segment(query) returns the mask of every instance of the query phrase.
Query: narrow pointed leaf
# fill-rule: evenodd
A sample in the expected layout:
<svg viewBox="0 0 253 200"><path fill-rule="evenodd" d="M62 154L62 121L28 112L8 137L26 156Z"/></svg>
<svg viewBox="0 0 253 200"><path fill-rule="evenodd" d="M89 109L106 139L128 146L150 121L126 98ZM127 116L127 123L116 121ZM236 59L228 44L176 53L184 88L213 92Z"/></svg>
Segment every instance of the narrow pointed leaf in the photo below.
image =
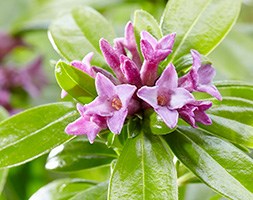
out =
<svg viewBox="0 0 253 200"><path fill-rule="evenodd" d="M82 192L81 192L70 199L71 200L81 200L79 199L86 200L92 200L90 199L99 200L106 200L108 187L108 183L107 182L103 182L88 189Z"/></svg>
<svg viewBox="0 0 253 200"><path fill-rule="evenodd" d="M87 181L80 179L60 179L52 182L46 185L41 188L28 199L31 200L68 200L72 197L81 192L95 185L95 183L88 181Z"/></svg>
<svg viewBox="0 0 253 200"><path fill-rule="evenodd" d="M67 103L57 103L45 105L33 108L25 111L5 120L0 123L0 168L16 166L25 163L38 157L46 153L53 148L69 140L74 137L66 134L64 130L68 123L72 122L77 118L78 114L76 110L74 104L65 102Z"/></svg>
<svg viewBox="0 0 253 200"><path fill-rule="evenodd" d="M105 64L105 62L103 59L102 54L100 54L89 40L84 36L82 31L73 18L72 14L69 13L62 16L53 21L49 28L49 38L55 50L68 61L77 60L82 60L86 54L90 53L88 52L93 52L94 54L92 61L94 64L99 66Z"/></svg>
<svg viewBox="0 0 253 200"><path fill-rule="evenodd" d="M166 199L176 200L178 197L177 193L176 174L175 168L173 162L173 156L167 145L165 143L159 136L145 135L142 133L134 138L128 139L112 173L108 192L108 200L121 199L121 200L136 199L153 199L162 200Z"/></svg>
<svg viewBox="0 0 253 200"><path fill-rule="evenodd" d="M220 1L214 0L194 0L190 1L186 0L169 0L163 14L161 21L161 27L164 35L173 32L177 32L176 40L170 60L173 61L189 53L190 49L196 49L202 54L206 55L210 52L220 43L230 30L234 24L238 16L240 10L241 0L224 0Z"/></svg>
<svg viewBox="0 0 253 200"><path fill-rule="evenodd" d="M76 23L82 32L84 36L93 46L96 50L96 51L101 53L101 51L99 45L99 41L102 37L110 41L112 41L115 36L113 28L111 24L99 13L95 10L89 7L80 7L73 9L72 14L72 15Z"/></svg>
<svg viewBox="0 0 253 200"><path fill-rule="evenodd" d="M246 200L251 200L253 197L252 188L252 180L253 172L252 167L253 162L251 158L231 144L221 139L206 134L206 132L191 128L180 127L173 133L166 136L166 140L169 144L172 150L181 162L200 178L204 182L212 188L228 198L239 200L243 199Z"/></svg>
<svg viewBox="0 0 253 200"><path fill-rule="evenodd" d="M150 14L147 12L143 10L136 10L134 14L134 26L136 39L138 46L140 43L140 32L145 30L152 34L152 35L158 39L162 38L162 33L160 29L159 25L155 18Z"/></svg>
<svg viewBox="0 0 253 200"><path fill-rule="evenodd" d="M52 150L49 155L47 160L46 167L48 170L59 171L73 171L86 169L110 164L112 160L117 158L116 154L113 150L108 148L104 143L97 140L91 145L88 140L82 138L80 139L78 138L67 143L59 146Z"/></svg>
<svg viewBox="0 0 253 200"><path fill-rule="evenodd" d="M221 83L217 85L217 87L223 96L223 100L221 102L216 100L211 99L209 100L213 100L213 106L208 110L208 114L212 120L212 125L207 126L200 124L199 125L201 128L207 131L211 134L220 136L234 143L250 147L253 147L253 86L251 85L230 83L224 84Z"/></svg>
<svg viewBox="0 0 253 200"><path fill-rule="evenodd" d="M87 103L87 100L96 96L95 82L94 78L91 77L80 70L62 61L59 61L56 66L55 71L55 75L58 83L62 89L63 89L74 98L80 102L83 103Z"/></svg>

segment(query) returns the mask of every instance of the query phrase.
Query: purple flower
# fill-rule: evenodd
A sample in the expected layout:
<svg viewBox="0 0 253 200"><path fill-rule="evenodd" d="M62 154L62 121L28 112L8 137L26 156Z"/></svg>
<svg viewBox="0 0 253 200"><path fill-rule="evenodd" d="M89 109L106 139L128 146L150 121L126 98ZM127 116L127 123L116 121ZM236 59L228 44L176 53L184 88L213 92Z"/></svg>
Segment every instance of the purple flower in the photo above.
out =
<svg viewBox="0 0 253 200"><path fill-rule="evenodd" d="M19 69L14 66L9 65L1 66L0 67L0 94L1 96L0 105L4 106L10 113L14 113L18 110L13 110L13 107L10 102L11 96L14 90L18 88L18 89L22 89L32 97L36 97L40 94L43 87L47 84L47 80L45 75L42 70L42 57L38 57L25 67L21 69Z"/></svg>
<svg viewBox="0 0 253 200"><path fill-rule="evenodd" d="M96 77L96 83L95 81L98 97L94 101L84 106L84 110L85 114L92 115L97 115L106 118L106 122L109 129L115 134L119 134L123 126L125 120L128 114L129 106L137 106L130 103L130 102L135 91L136 87L132 85L126 84L119 85L115 86L109 79L102 74L98 73Z"/></svg>
<svg viewBox="0 0 253 200"><path fill-rule="evenodd" d="M120 66L120 60L119 55L120 57L120 52L113 48L109 43L109 42L102 38L100 41L100 48L107 63L111 68L114 72L116 76L121 83L125 83L126 81L126 80L123 73L122 72Z"/></svg>
<svg viewBox="0 0 253 200"><path fill-rule="evenodd" d="M171 129L175 127L177 123L178 119L178 113L177 109L182 108L186 104L194 100L194 98L190 92L183 88L178 88L178 78L177 73L173 64L169 64L163 72L160 77L156 82L155 86L152 87L144 86L137 91L137 96L146 102L153 107L155 111Z"/></svg>
<svg viewBox="0 0 253 200"><path fill-rule="evenodd" d="M87 74L92 77L95 78L95 74L96 75L92 69L92 67L90 63L92 58L94 54L95 53L91 52L89 53L84 57L82 61L72 61L71 64L73 66Z"/></svg>
<svg viewBox="0 0 253 200"><path fill-rule="evenodd" d="M105 118L94 114L92 115L88 115L84 113L83 108L80 104L77 104L77 108L79 112L81 115L81 117L76 120L68 125L65 129L65 131L67 134L76 135L87 135L87 137L91 144L92 143L93 143L98 133L102 130L107 128L106 124L106 120Z"/></svg>
<svg viewBox="0 0 253 200"><path fill-rule="evenodd" d="M127 83L137 86L138 88L142 86L140 75L140 72L138 68L134 62L130 59L127 57L123 55L120 56L120 61L121 65L120 67L126 79Z"/></svg>
<svg viewBox="0 0 253 200"><path fill-rule="evenodd" d="M178 110L180 117L190 124L192 127L197 128L196 122L199 122L206 125L211 125L212 123L211 119L208 116L208 115L204 112L212 106L212 102L206 101L193 101L189 103L188 103Z"/></svg>
<svg viewBox="0 0 253 200"><path fill-rule="evenodd" d="M191 92L195 91L204 92L205 92L211 95L219 100L223 100L222 99L221 95L217 89L212 83L213 78L215 75L215 69L209 64L202 65L201 63L201 59L200 54L196 51L191 49L191 53L193 58L193 62L191 70L185 75L183 77L179 78L179 86L184 88Z"/></svg>
<svg viewBox="0 0 253 200"><path fill-rule="evenodd" d="M15 48L18 46L20 46L24 45L24 43L21 38L16 37L12 37L12 36L4 32L0 32L0 42L1 40L0 47L0 60L1 60L9 53Z"/></svg>
<svg viewBox="0 0 253 200"><path fill-rule="evenodd" d="M141 31L141 50L145 60L140 70L142 82L145 85L153 85L158 75L158 66L160 62L166 59L168 55L172 52L172 48L174 44L174 40L176 35L175 33L170 34L157 41L152 35L145 31Z"/></svg>
<svg viewBox="0 0 253 200"><path fill-rule="evenodd" d="M34 60L25 68L24 68L20 71L16 81L16 85L21 84L21 85L26 92L30 94L31 97L36 97L40 95L41 91L43 88L47 83L48 82L46 76L43 71L42 68L43 58L40 56Z"/></svg>
<svg viewBox="0 0 253 200"><path fill-rule="evenodd" d="M128 22L125 28L125 37L123 41L123 44L125 48L129 50L129 51L132 55L132 59L135 63L138 68L140 68L142 64L142 62L138 51L136 42L135 37L133 24L130 22Z"/></svg>

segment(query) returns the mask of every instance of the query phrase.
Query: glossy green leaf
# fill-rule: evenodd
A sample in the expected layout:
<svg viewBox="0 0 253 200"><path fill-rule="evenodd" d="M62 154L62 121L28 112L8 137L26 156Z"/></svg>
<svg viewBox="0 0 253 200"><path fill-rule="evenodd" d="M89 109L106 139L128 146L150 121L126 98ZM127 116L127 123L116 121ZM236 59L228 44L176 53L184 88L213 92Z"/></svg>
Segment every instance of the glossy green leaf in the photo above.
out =
<svg viewBox="0 0 253 200"><path fill-rule="evenodd" d="M178 197L177 193L176 172L173 161L173 156L170 150L161 137L149 135L145 135L142 133L134 138L128 139L127 143L126 143L113 171L111 176L108 193L108 200L114 200L122 199L120 200L139 199L151 199L162 200L167 199L176 200Z"/></svg>
<svg viewBox="0 0 253 200"><path fill-rule="evenodd" d="M112 42L115 36L113 28L111 24L99 13L95 10L89 7L79 7L77 8L73 9L72 14L73 18L85 37L93 46L96 50L98 52L100 52L99 39L104 38Z"/></svg>
<svg viewBox="0 0 253 200"><path fill-rule="evenodd" d="M68 200L72 197L81 192L95 185L95 183L93 182L88 181L80 179L60 179L52 182L46 185L41 188L28 199L31 200Z"/></svg>
<svg viewBox="0 0 253 200"><path fill-rule="evenodd" d="M91 199L98 200L106 200L108 187L108 183L107 182L103 182L88 189L82 192L81 192L70 199L71 200L93 200Z"/></svg>
<svg viewBox="0 0 253 200"><path fill-rule="evenodd" d="M208 126L203 125L199 123L199 126L207 131L211 134L220 136L229 140L234 143L250 147L253 147L253 85L248 85L236 83L230 83L224 84L220 83L217 86L223 97L223 99L221 102L216 100L211 99L209 100L213 100L213 106L207 111L208 114L212 120L212 125Z"/></svg>
<svg viewBox="0 0 253 200"><path fill-rule="evenodd" d="M61 171L70 171L81 170L110 164L112 160L117 158L116 154L113 150L108 148L104 143L99 140L97 140L92 144L89 143L89 141L83 138L78 138L65 144L59 146L52 150L49 155L47 160L46 167L48 170Z"/></svg>
<svg viewBox="0 0 253 200"><path fill-rule="evenodd" d="M212 188L228 198L239 200L243 199L245 200L249 200L253 199L252 191L253 191L252 181L253 173L253 160L243 152L230 143L214 136L209 135L203 131L189 127L179 127L175 132L166 136L166 140L169 144L172 150L181 162L185 165L203 181Z"/></svg>
<svg viewBox="0 0 253 200"><path fill-rule="evenodd" d="M190 49L196 49L202 54L206 55L210 52L220 43L230 30L234 24L238 16L240 10L241 0L224 0L220 1L214 0L194 0L190 1L186 0L169 0L163 14L161 21L161 27L164 35L173 32L177 34L173 52L170 56L170 61L173 61L189 53Z"/></svg>
<svg viewBox="0 0 253 200"><path fill-rule="evenodd" d="M175 127L174 129L170 129L164 122L160 116L155 112L152 110L150 110L146 112L145 120L144 124L146 129L150 131L152 134L157 135L164 135L172 132L177 128Z"/></svg>
<svg viewBox="0 0 253 200"><path fill-rule="evenodd" d="M64 130L67 124L75 120L78 115L74 105L71 103L64 102L66 103L57 103L40 106L27 110L12 117L0 123L0 168L16 166L27 162L36 158L46 153L51 149L69 140L74 137L66 134Z"/></svg>
<svg viewBox="0 0 253 200"><path fill-rule="evenodd" d="M93 52L94 54L92 61L93 64L100 66L106 63L104 61L102 56L90 42L83 34L82 30L80 28L76 23L71 14L66 14L62 16L53 21L49 28L49 38L55 50L68 61L77 60L82 60L84 56L88 54L89 52Z"/></svg>
<svg viewBox="0 0 253 200"><path fill-rule="evenodd" d="M94 78L91 77L80 70L62 61L59 61L56 66L55 69L55 75L58 83L62 89L63 89L74 98L80 102L82 103L86 103L90 100L97 95L95 87L95 82Z"/></svg>
<svg viewBox="0 0 253 200"><path fill-rule="evenodd" d="M140 32L144 30L148 31L150 33L155 37L158 39L159 39L163 36L162 35L158 22L156 20L152 15L147 12L143 10L136 10L134 14L134 23L135 35L138 46L140 45Z"/></svg>

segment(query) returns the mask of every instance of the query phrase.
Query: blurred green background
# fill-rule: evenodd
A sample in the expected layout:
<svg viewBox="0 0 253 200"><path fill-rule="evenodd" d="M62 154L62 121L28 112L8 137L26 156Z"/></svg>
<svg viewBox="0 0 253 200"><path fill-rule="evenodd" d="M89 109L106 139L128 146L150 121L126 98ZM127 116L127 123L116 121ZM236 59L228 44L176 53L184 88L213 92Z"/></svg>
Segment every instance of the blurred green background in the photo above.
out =
<svg viewBox="0 0 253 200"><path fill-rule="evenodd" d="M38 55L44 55L43 68L48 78L49 83L44 89L40 97L35 99L31 99L25 108L60 100L60 90L54 77L54 64L60 57L53 49L47 37L47 29L51 21L76 6L88 5L93 7L103 14L115 27L116 32L119 36L123 34L125 24L133 17L134 10L139 9L143 9L149 12L159 19L163 9L167 2L163 0L144 1L140 0L111 0L107 1L99 0L13 0L3 1L0 2L0 30L8 32L12 34L21 36L30 46L30 48L17 48L8 57L4 62L15 63L21 67L26 63L30 61ZM216 80L233 80L253 82L253 0L245 0L237 23L223 42L208 56L212 62L217 71ZM22 200L27 199L37 190L44 185L57 178L64 177L81 177L93 180L101 181L107 179L109 172L109 167L97 169L82 171L72 174L58 174L45 170L45 166L47 155L22 166L10 169L6 183L2 193L1 192L0 200ZM221 199L219 196L202 184L192 184L180 190L186 193L186 197L181 199L192 200Z"/></svg>

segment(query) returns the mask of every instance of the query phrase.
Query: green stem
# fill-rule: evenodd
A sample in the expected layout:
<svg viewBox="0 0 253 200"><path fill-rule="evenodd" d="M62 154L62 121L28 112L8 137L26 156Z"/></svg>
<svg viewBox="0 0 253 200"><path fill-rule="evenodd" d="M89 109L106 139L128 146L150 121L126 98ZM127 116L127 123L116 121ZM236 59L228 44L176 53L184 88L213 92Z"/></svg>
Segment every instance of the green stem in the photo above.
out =
<svg viewBox="0 0 253 200"><path fill-rule="evenodd" d="M189 172L190 173L187 173L178 178L177 181L178 186L182 186L196 179L196 177L193 173Z"/></svg>

